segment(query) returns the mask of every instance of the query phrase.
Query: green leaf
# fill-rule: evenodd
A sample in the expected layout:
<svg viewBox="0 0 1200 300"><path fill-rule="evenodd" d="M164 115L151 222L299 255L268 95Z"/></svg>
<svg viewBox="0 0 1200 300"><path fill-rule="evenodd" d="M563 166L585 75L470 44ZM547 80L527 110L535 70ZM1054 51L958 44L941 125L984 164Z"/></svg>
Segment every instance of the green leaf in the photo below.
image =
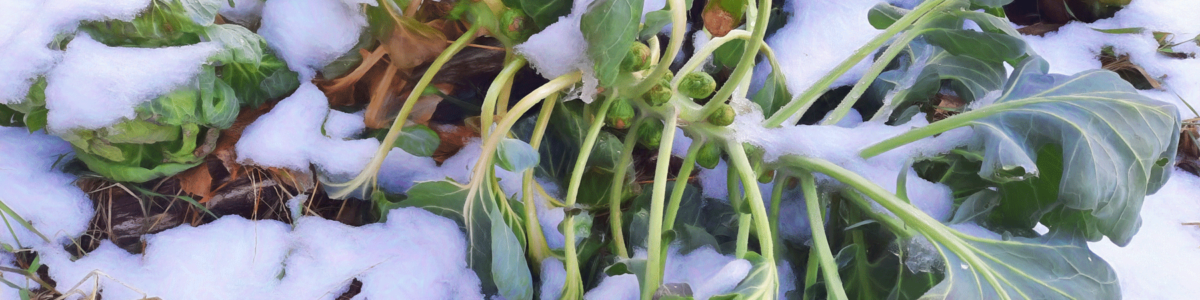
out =
<svg viewBox="0 0 1200 300"><path fill-rule="evenodd" d="M880 98L891 98L881 112L886 113L891 110L890 118L894 123L906 121L900 113L914 106L940 104L931 102L935 95L942 87L942 82L946 80L955 94L968 103L984 97L988 92L999 90L1004 82L1005 70L1001 62L986 61L967 56L959 56L922 42L913 42L896 62L899 67L882 73L868 90Z"/></svg>
<svg viewBox="0 0 1200 300"><path fill-rule="evenodd" d="M216 25L208 26L204 28L204 36L211 41L217 42L223 45L223 49L213 56L212 60L228 63L237 62L256 66L261 62L264 52L262 46L265 45L265 40L260 36L241 26L232 24L218 24Z"/></svg>
<svg viewBox="0 0 1200 300"><path fill-rule="evenodd" d="M106 134L102 138L109 143L146 144L178 140L180 137L181 131L179 126L157 124L148 121L140 120L128 120L103 129Z"/></svg>
<svg viewBox="0 0 1200 300"><path fill-rule="evenodd" d="M567 15L570 12L573 2L569 0L515 0L520 3L519 8L525 11L525 12L539 28L544 28L558 21L559 17Z"/></svg>
<svg viewBox="0 0 1200 300"><path fill-rule="evenodd" d="M533 287L532 278L525 257L525 251L509 226L504 222L501 211L492 207L491 214L491 250L492 254L491 265L492 277L500 279L495 281L500 293L505 299L518 300L528 300L533 298Z"/></svg>
<svg viewBox="0 0 1200 300"><path fill-rule="evenodd" d="M537 165L539 157L538 153L527 143L518 139L506 138L499 143L496 152L496 165L509 171L518 172Z"/></svg>
<svg viewBox="0 0 1200 300"><path fill-rule="evenodd" d="M658 34L666 25L671 23L671 15L669 11L664 9L646 13L645 17L645 21L641 29L638 34L639 38L645 39Z"/></svg>
<svg viewBox="0 0 1200 300"><path fill-rule="evenodd" d="M1113 72L1099 70L1087 71L1071 76L1048 74L1046 61L1034 56L1018 66L1004 88L1002 96L993 104L968 113L977 117L967 118L978 134L984 136L984 158L980 176L1001 183L1023 180L1045 174L1062 173L1055 204L1068 209L1091 212L1088 220L1095 223L1097 229L1119 246L1127 244L1140 225L1139 211L1145 195L1155 192L1166 182L1173 167L1181 123L1178 109L1173 105L1144 96ZM1058 146L1063 161L1061 170L1041 170L1038 165L1038 151L1048 145Z"/></svg>
<svg viewBox="0 0 1200 300"><path fill-rule="evenodd" d="M882 30L890 26L904 15L908 13L908 10L903 9L887 3L877 3L868 13L868 21L874 28Z"/></svg>
<svg viewBox="0 0 1200 300"><path fill-rule="evenodd" d="M415 156L428 157L432 156L440 144L440 138L436 132L424 125L420 124L412 124L404 127L399 138L395 141L394 146L400 148L406 152ZM377 137L381 139L386 135L386 130L380 130Z"/></svg>
<svg viewBox="0 0 1200 300"><path fill-rule="evenodd" d="M198 111L200 93L193 89L178 89L168 94L161 96L151 101L145 108L150 114L155 116L156 122L173 125L181 125L187 123L196 123L202 121Z"/></svg>
<svg viewBox="0 0 1200 300"><path fill-rule="evenodd" d="M223 129L229 128L234 122L240 110L240 103L233 88L216 77L215 71L211 68L205 68L202 74L198 77L200 90L200 110L204 120L199 123L216 128Z"/></svg>
<svg viewBox="0 0 1200 300"><path fill-rule="evenodd" d="M598 79L601 86L613 86L620 72L619 66L629 50L630 46L638 32L643 4L643 0L596 0L589 5L587 11L583 14L580 26L582 33L588 44L587 53L594 65L594 76Z"/></svg>
<svg viewBox="0 0 1200 300"><path fill-rule="evenodd" d="M179 0L182 4L184 9L193 22L202 26L207 26L213 24L220 8L226 2L222 0Z"/></svg>
<svg viewBox="0 0 1200 300"><path fill-rule="evenodd" d="M921 299L967 299L1005 295L1010 298L1033 299L1120 299L1121 295L1116 273L1102 258L1090 251L1084 241L1069 233L1052 232L1048 235L1036 238L1016 237L1008 241L998 241L975 238L955 231L954 235L961 239L971 251L970 255L977 256L984 264L980 266L972 266L960 259L957 253L949 251L944 244L936 244L945 264L946 278L924 295ZM997 279L999 286L994 286L984 280L989 275Z"/></svg>
<svg viewBox="0 0 1200 300"><path fill-rule="evenodd" d="M737 39L728 42L718 47L713 54L713 61L716 66L722 68L727 68L731 69L736 67L740 60L740 58L744 52L745 44L745 40Z"/></svg>
<svg viewBox="0 0 1200 300"><path fill-rule="evenodd" d="M200 162L185 164L167 163L155 165L153 168L145 168L137 166L132 166L113 162L77 149L75 156L86 164L89 170L114 181L121 182L125 182L142 183L154 179L172 175L189 169L199 164Z"/></svg>
<svg viewBox="0 0 1200 300"><path fill-rule="evenodd" d="M984 189L970 196L957 208L948 224L958 224L972 221L981 216L987 215L989 213L1000 204L1000 194L992 190Z"/></svg>
<svg viewBox="0 0 1200 300"><path fill-rule="evenodd" d="M1001 7L1008 4L1014 0L970 0L971 4L975 6L990 7Z"/></svg>
<svg viewBox="0 0 1200 300"><path fill-rule="evenodd" d="M769 118L783 106L791 101L792 96L786 85L786 80L783 73L772 70L764 86L752 97L752 101L759 105L765 118Z"/></svg>
<svg viewBox="0 0 1200 300"><path fill-rule="evenodd" d="M35 132L43 129L47 126L48 120L48 109L43 107L41 108L35 109L28 114L26 114L24 118L24 122L30 133Z"/></svg>
<svg viewBox="0 0 1200 300"><path fill-rule="evenodd" d="M938 46L955 55L969 56L980 60L993 62L1014 61L1026 54L1026 44L1021 38L1004 34L989 32L982 32L971 30L938 28L936 29L927 29L922 35L929 43Z"/></svg>
<svg viewBox="0 0 1200 300"><path fill-rule="evenodd" d="M776 272L776 266L758 254L753 252L747 252L744 258L751 263L751 269L745 278L729 293L713 296L708 299L713 300L748 299L773 299L778 292L777 287L778 280Z"/></svg>

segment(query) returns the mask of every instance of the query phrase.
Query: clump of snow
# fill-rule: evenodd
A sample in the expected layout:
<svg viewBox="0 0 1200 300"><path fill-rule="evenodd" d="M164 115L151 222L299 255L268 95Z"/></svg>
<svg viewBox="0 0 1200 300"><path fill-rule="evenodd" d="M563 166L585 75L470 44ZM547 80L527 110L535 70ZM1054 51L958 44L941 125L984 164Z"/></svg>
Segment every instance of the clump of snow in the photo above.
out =
<svg viewBox="0 0 1200 300"><path fill-rule="evenodd" d="M0 104L14 103L22 101L35 77L48 71L61 56L61 51L51 49L49 45L59 33L72 32L79 21L112 19L131 20L142 10L149 5L150 0L116 0L108 1L86 0L63 0L59 1L0 1L0 54L0 96Z"/></svg>
<svg viewBox="0 0 1200 300"><path fill-rule="evenodd" d="M709 246L698 248L686 254L680 254L678 246L673 245L669 248L663 278L663 283L685 283L689 285L695 299L707 299L712 296L730 292L749 272L752 266L748 261L721 254ZM585 299L637 299L639 294L639 285L636 275L630 274L605 277L598 286L585 294ZM636 249L634 258L646 258L646 249Z"/></svg>
<svg viewBox="0 0 1200 300"><path fill-rule="evenodd" d="M135 108L140 104L172 90L193 80L209 57L221 48L218 44L207 42L187 46L155 48L109 47L94 40L85 34L81 34L69 43L62 61L47 74L46 107L49 111L48 126L52 131L64 131L76 128L95 129L114 124L126 118L131 119L136 117Z"/></svg>
<svg viewBox="0 0 1200 300"><path fill-rule="evenodd" d="M364 13L357 4L362 3L374 5L375 1L305 0L293 1L268 1L262 9L262 24L257 33L267 40L268 44L288 65L293 70L300 74L302 82L314 77L317 71L348 51L358 42L360 34L367 23Z"/></svg>
<svg viewBox="0 0 1200 300"><path fill-rule="evenodd" d="M1183 223L1200 221L1200 200L1196 197L1200 192L1200 178L1177 168L1171 178L1156 194L1148 196L1143 203L1141 214L1143 222L1141 228L1128 245L1120 248L1106 239L1088 245L1090 249L1110 264L1117 273L1123 296L1127 299L1178 299L1191 298L1200 293L1200 286L1193 284L1195 278L1200 278L1200 232L1200 227Z"/></svg>
<svg viewBox="0 0 1200 300"><path fill-rule="evenodd" d="M98 249L75 261L60 247L53 246L38 248L43 262L50 266L50 276L58 282L59 290L67 290L82 282L78 291L87 293L98 283L105 299L138 299L149 296L171 299L335 299L356 278L363 283L359 298L384 299L403 294L406 299L482 299L479 280L465 262L466 249L465 238L454 222L418 208L391 210L387 223L353 227L317 217L302 217L294 228L276 221L250 221L237 216L228 216L199 227L181 227L146 236L147 246L143 256L132 255L105 240ZM95 271L105 275L86 278Z"/></svg>
<svg viewBox="0 0 1200 300"><path fill-rule="evenodd" d="M387 299L402 295L407 299L484 299L479 291L480 281L466 263L466 249L465 236L454 222L418 208L405 208L389 211L387 223L352 227L335 221L312 217L302 218L293 233L292 251L285 263L287 268L278 292L282 293L280 299L301 299L321 295L322 300L335 298L355 277L364 284L358 297L369 299Z"/></svg>
<svg viewBox="0 0 1200 300"><path fill-rule="evenodd" d="M32 290L41 286L38 284L22 276L9 272L0 272L0 279L16 284L18 287ZM19 290L6 285L0 285L0 299L20 299L19 294ZM14 256L13 254L4 251L0 251L0 266L17 269Z"/></svg>
<svg viewBox="0 0 1200 300"><path fill-rule="evenodd" d="M28 221L43 234L56 243L63 242L84 232L93 213L92 202L73 182L77 177L62 172L55 166L56 162L65 162L69 157L60 160L60 156L69 155L72 150L70 145L58 138L40 133L30 133L24 128L0 127L0 172L0 190L5 191L0 197L0 201L7 205L17 214ZM0 230L0 243L16 246L28 246L43 243L40 237L24 228L10 221L11 227L16 233L15 237L6 229Z"/></svg>
<svg viewBox="0 0 1200 300"><path fill-rule="evenodd" d="M541 285L539 291L539 299L559 299L566 279L565 269L562 262L554 258L548 258L541 261L542 269L540 277Z"/></svg>
<svg viewBox="0 0 1200 300"><path fill-rule="evenodd" d="M807 89L881 31L874 28L867 22L867 14L872 7L882 1L878 0L845 0L843 1L789 1L785 6L785 11L791 14L786 24L766 40L775 52L787 80L787 88L797 94ZM833 87L851 84L858 80L872 61L869 56L834 82ZM756 68L754 75L756 86L760 86L770 72L770 65L764 61Z"/></svg>

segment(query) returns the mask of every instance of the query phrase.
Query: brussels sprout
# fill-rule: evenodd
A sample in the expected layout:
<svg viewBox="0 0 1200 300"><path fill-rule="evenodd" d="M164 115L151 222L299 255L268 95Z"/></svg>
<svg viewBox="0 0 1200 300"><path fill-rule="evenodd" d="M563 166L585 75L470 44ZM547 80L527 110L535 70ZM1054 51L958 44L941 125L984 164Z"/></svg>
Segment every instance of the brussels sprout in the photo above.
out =
<svg viewBox="0 0 1200 300"><path fill-rule="evenodd" d="M635 72L645 70L650 67L650 49L646 45L639 42L635 42L631 44L630 50L622 61L620 66L622 71L627 72Z"/></svg>
<svg viewBox="0 0 1200 300"><path fill-rule="evenodd" d="M639 126L637 133L638 143L648 148L658 148L661 141L662 130L664 130L664 126L662 122L658 120L652 120Z"/></svg>
<svg viewBox="0 0 1200 300"><path fill-rule="evenodd" d="M625 129L631 122L635 114L634 108L627 99L619 98L610 106L606 115L605 120L608 125L616 129Z"/></svg>
<svg viewBox="0 0 1200 300"><path fill-rule="evenodd" d="M713 169L718 165L721 153L721 151L716 144L717 143L704 143L698 151L696 161L701 167L708 169Z"/></svg>
<svg viewBox="0 0 1200 300"><path fill-rule="evenodd" d="M767 170L760 174L757 180L761 183L770 183L773 179L775 172L775 170Z"/></svg>
<svg viewBox="0 0 1200 300"><path fill-rule="evenodd" d="M656 107L666 104L670 99L672 95L669 83L666 79L660 79L658 84L655 85L642 96L645 101L650 105Z"/></svg>
<svg viewBox="0 0 1200 300"><path fill-rule="evenodd" d="M502 14L500 20L501 29L506 31L505 34L514 40L519 41L527 40L533 34L531 21L521 9L507 8Z"/></svg>
<svg viewBox="0 0 1200 300"><path fill-rule="evenodd" d="M678 89L684 95L694 99L702 99L711 95L716 87L716 83L712 76L703 72L692 72L685 75L681 80Z"/></svg>
<svg viewBox="0 0 1200 300"><path fill-rule="evenodd" d="M714 113L709 115L707 119L709 123L718 126L727 126L733 123L736 116L736 113L732 107L728 104L721 103Z"/></svg>

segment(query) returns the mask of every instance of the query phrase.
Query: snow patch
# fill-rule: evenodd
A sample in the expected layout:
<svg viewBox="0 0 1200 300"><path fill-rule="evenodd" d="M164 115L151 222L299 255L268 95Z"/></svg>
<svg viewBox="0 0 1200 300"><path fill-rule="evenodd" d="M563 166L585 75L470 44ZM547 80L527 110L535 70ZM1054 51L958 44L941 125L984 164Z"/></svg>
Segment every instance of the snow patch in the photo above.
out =
<svg viewBox="0 0 1200 300"><path fill-rule="evenodd" d="M305 82L314 77L317 71L351 49L358 41L363 28L367 25L365 16L357 1L323 0L293 0L291 1L268 1L262 9L262 24L257 33L263 37L271 48L283 59L292 70L300 74L301 81ZM374 6L374 1L365 1L361 2Z"/></svg>
<svg viewBox="0 0 1200 300"><path fill-rule="evenodd" d="M4 191L0 200L54 242L60 243L84 233L93 214L92 201L74 184L75 176L61 172L55 164L69 161L72 149L70 145L58 138L40 133L30 133L24 128L0 127L0 172L0 190ZM12 222L11 227L16 233L14 237L7 229L0 230L0 243L16 246L28 246L44 243L39 236Z"/></svg>

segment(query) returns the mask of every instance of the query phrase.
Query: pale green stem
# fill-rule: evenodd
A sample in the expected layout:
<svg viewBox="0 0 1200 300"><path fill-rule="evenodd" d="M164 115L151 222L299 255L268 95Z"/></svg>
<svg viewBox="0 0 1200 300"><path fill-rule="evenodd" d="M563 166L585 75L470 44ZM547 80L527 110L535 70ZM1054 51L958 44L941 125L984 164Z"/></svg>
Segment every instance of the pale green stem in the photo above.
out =
<svg viewBox="0 0 1200 300"><path fill-rule="evenodd" d="M825 160L799 156L790 155L780 158L789 166L822 173L851 187L863 193L897 216L901 220L925 236L932 242L939 243L955 254L965 263L976 270L986 270L990 268L962 239L957 236L948 228L910 204L905 203L900 199L886 190L858 174ZM1005 290L993 272L979 272L989 284L997 290ZM1007 294L1001 293L1001 299L1010 299Z"/></svg>
<svg viewBox="0 0 1200 300"><path fill-rule="evenodd" d="M662 280L664 264L662 254L666 246L662 244L664 204L666 193L667 178L669 171L672 145L677 126L678 110L673 110L666 119L659 146L651 196L648 237L648 257L646 265L646 273L643 279L641 290L641 300L651 300Z"/></svg>
<svg viewBox="0 0 1200 300"><path fill-rule="evenodd" d="M1038 101L1043 99L1031 98L1029 100L999 103L990 105L984 108L961 113L931 124L908 131L904 133L887 139L869 146L860 151L860 156L865 159L868 159L893 149L912 142L960 127L969 125L976 120L1007 110L1024 105L1028 105L1031 101Z"/></svg>
<svg viewBox="0 0 1200 300"><path fill-rule="evenodd" d="M617 249L617 255L621 258L629 258L622 227L622 220L621 203L627 171L632 157L632 153L637 141L637 130L645 122L644 118L637 121L630 127L628 132L625 137L624 144L622 149L621 156L618 161L610 191L610 201L609 205L610 217L610 223L614 244Z"/></svg>
<svg viewBox="0 0 1200 300"><path fill-rule="evenodd" d="M814 286L815 286L817 278L819 274L820 268L818 256L815 250L810 249L806 266L807 266L805 275L806 273L804 284L804 290L808 290ZM809 294L805 292L803 299L810 299Z"/></svg>
<svg viewBox="0 0 1200 300"><path fill-rule="evenodd" d="M689 60L678 70L678 76L674 77L671 83L672 91L677 93L679 85L685 75L695 70L706 61L708 57L720 47L730 41L739 39L744 40L748 40L752 36L750 32L738 29L736 30L731 30L727 35L713 39L704 44L700 49L696 50Z"/></svg>
<svg viewBox="0 0 1200 300"><path fill-rule="evenodd" d="M599 134L604 125L604 119L609 108L618 97L608 97L602 104L589 128L572 171L564 203L568 209L575 205L583 174L586 169L586 165ZM568 285L582 286L582 280L579 261L575 243L574 214L567 214L562 221L565 244L564 253L566 257L565 266Z"/></svg>
<svg viewBox="0 0 1200 300"><path fill-rule="evenodd" d="M524 214L527 237L527 255L536 267L533 271L540 272L541 261L552 254L546 242L537 216L536 207L537 197L535 196L533 188L535 168L529 168L524 173L522 184L522 193L524 200ZM536 125L530 138L531 147L535 150L539 148L558 97L556 93L543 100L542 108L537 119Z"/></svg>
<svg viewBox="0 0 1200 300"><path fill-rule="evenodd" d="M868 202L856 191L850 190L840 194L844 197L849 198L848 202L858 207L860 211L870 219L877 221L896 235L901 238L907 238L913 235L911 231L904 223L892 216L880 213L870 206Z"/></svg>
<svg viewBox="0 0 1200 300"><path fill-rule="evenodd" d="M738 229L736 239L735 258L744 259L748 250L749 237L753 219L750 213L738 213Z"/></svg>
<svg viewBox="0 0 1200 300"><path fill-rule="evenodd" d="M776 244L777 249L783 251L782 239L780 235L779 224L780 208L782 200L782 195L789 179L789 177L780 173L776 178L772 190L771 199L770 218L769 218L772 236ZM783 253L777 253L777 255L781 255Z"/></svg>
<svg viewBox="0 0 1200 300"><path fill-rule="evenodd" d="M731 163L727 162L727 172L726 176L727 182L727 198L730 205L734 207L735 212L740 211L745 199L742 192L739 187L740 183L737 174L736 166ZM736 238L735 251L735 258L744 259L748 248L749 235L751 216L749 213L744 213L738 212L738 230Z"/></svg>
<svg viewBox="0 0 1200 300"><path fill-rule="evenodd" d="M702 138L698 138L691 143L678 173L671 193L671 197L665 212L666 214L663 233L673 229L679 208L681 207L682 198L687 187L690 176L694 168L697 154L700 148L706 142Z"/></svg>
<svg viewBox="0 0 1200 300"><path fill-rule="evenodd" d="M633 93L628 95L635 97L640 96L650 89L653 85L658 83L659 78L666 74L669 70L670 65L674 60L682 46L682 42L686 39L686 25L687 19L684 0L669 0L670 11L672 23L672 29L671 34L666 51L662 56L651 73L647 76L633 88Z"/></svg>
<svg viewBox="0 0 1200 300"><path fill-rule="evenodd" d="M769 21L770 12L757 13L757 20L753 21L752 36L746 43L745 50L737 65L729 77L738 81L744 80L747 75L755 66L754 60L760 50L766 32L766 28ZM704 105L699 114L700 118L705 118L719 107L717 104L724 104L732 95L736 87L739 85L738 82L726 82L712 97L709 102ZM771 0L759 0L758 6L767 9L771 8Z"/></svg>
<svg viewBox="0 0 1200 300"><path fill-rule="evenodd" d="M507 64L492 82L485 95L480 116L481 132L481 136L486 137L488 136L492 125L494 116L496 113L497 101L506 90L505 86L509 84L517 71L521 69L526 63L526 59L518 57Z"/></svg>
<svg viewBox="0 0 1200 300"><path fill-rule="evenodd" d="M774 238L772 237L767 212L764 206L761 192L757 183L755 173L741 144L735 141L728 141L725 147L732 165L736 166L748 201L759 242L761 254L768 265L772 266L776 265ZM769 274L768 285L772 297L778 286L778 278L774 267L768 269Z"/></svg>
<svg viewBox="0 0 1200 300"><path fill-rule="evenodd" d="M807 109L817 99L828 90L835 80L842 76L866 57L873 53L885 43L900 32L906 29L920 18L942 3L949 0L932 0L921 3L913 10L899 19L884 31L862 46L823 77L783 107L775 114L765 121L765 128L777 127L785 123L794 124L803 113L801 109Z"/></svg>
<svg viewBox="0 0 1200 300"><path fill-rule="evenodd" d="M919 21L914 25L914 29L909 31L902 35L887 48L873 63L833 111L822 121L822 125L831 125L835 124L841 120L861 97L874 81L900 52L904 50L910 42L923 33L923 31L918 29L925 23Z"/></svg>
<svg viewBox="0 0 1200 300"><path fill-rule="evenodd" d="M419 80L410 93L384 139L372 159L367 165L355 178L348 182L328 185L337 188L335 192L328 194L332 199L344 199L368 183L373 187L377 185L376 177L389 151L394 147L394 143L401 133L404 125L423 91L442 67L449 60L475 38L479 25L474 25L458 39L444 50L431 64L423 76Z"/></svg>
<svg viewBox="0 0 1200 300"><path fill-rule="evenodd" d="M829 298L838 300L847 299L835 261L827 239L822 215L824 210L820 204L820 199L817 193L815 179L810 173L802 172L797 176L799 176L806 203L806 208L812 234L812 251L816 251L818 262L826 283L826 288Z"/></svg>

